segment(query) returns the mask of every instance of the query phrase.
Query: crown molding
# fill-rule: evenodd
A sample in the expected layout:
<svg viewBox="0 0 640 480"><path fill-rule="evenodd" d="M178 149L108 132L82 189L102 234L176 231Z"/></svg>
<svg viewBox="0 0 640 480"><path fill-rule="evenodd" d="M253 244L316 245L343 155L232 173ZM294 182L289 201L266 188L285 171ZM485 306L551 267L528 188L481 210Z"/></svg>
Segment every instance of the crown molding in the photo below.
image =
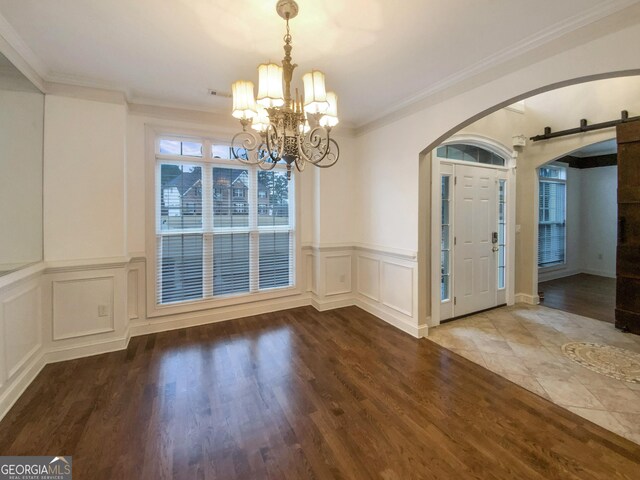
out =
<svg viewBox="0 0 640 480"><path fill-rule="evenodd" d="M45 79L47 71L47 67L37 55L31 50L14 29L2 14L0 14L0 52L25 76L42 92L46 93Z"/></svg>
<svg viewBox="0 0 640 480"><path fill-rule="evenodd" d="M178 121L195 124L206 125L215 125L231 132L237 131L237 124L230 114L225 114L217 112L190 108L177 108L173 106L160 105L149 103L128 103L128 110L129 114L163 120Z"/></svg>
<svg viewBox="0 0 640 480"><path fill-rule="evenodd" d="M113 103L122 105L127 103L126 94L122 91L102 89L55 82L45 82L46 94L55 95L95 101L106 103Z"/></svg>
<svg viewBox="0 0 640 480"><path fill-rule="evenodd" d="M128 101L130 105L139 105L187 111L196 112L200 112L213 115L228 116L230 109L221 109L210 105L189 103L176 101L166 100L154 97L150 97L137 95L128 95Z"/></svg>
<svg viewBox="0 0 640 480"><path fill-rule="evenodd" d="M116 84L99 80L99 79L72 74L68 74L57 72L53 72L49 71L44 78L47 83L57 84L106 91L113 91L122 93L127 99L131 98L131 93L129 89L121 85Z"/></svg>
<svg viewBox="0 0 640 480"><path fill-rule="evenodd" d="M196 105L175 103L149 98L138 97L133 100L129 100L128 105L129 114L155 118L164 120L179 121L198 124L210 124L229 129L229 132L237 132L239 128L238 121L231 116L228 110L223 110L212 108L201 107ZM355 129L352 124L339 125L332 130L336 137L355 137Z"/></svg>
<svg viewBox="0 0 640 480"><path fill-rule="evenodd" d="M458 86L479 74L492 69L574 31L598 21L639 3L639 0L607 0L594 7L553 25L481 60L434 84L420 92L389 108L384 109L365 123L341 123L336 128L336 134L346 136L357 136L376 129L383 125L413 113L421 106L436 99L446 91ZM46 65L23 40L2 14L0 14L0 51L30 80L43 92L102 101L122 103L122 98L130 105L145 105L151 107L158 107L185 112L200 112L208 115L227 116L227 112L202 105L184 104L152 98L137 97L127 88L91 78L50 71Z"/></svg>
<svg viewBox="0 0 640 480"><path fill-rule="evenodd" d="M356 125L356 132L358 136L376 129L390 122L409 115L416 111L416 106L427 102L447 90L479 74L494 68L581 28L589 25L639 3L638 0L608 0L579 14L550 26L547 28L485 58L451 75L388 109L383 110L369 121Z"/></svg>

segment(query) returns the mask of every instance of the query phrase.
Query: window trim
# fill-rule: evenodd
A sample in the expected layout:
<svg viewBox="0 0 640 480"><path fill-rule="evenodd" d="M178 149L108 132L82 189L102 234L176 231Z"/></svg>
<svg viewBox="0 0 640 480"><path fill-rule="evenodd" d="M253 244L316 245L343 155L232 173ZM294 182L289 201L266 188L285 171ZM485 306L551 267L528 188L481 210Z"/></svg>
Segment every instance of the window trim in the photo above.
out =
<svg viewBox="0 0 640 480"><path fill-rule="evenodd" d="M568 200L568 165L557 162L547 163L536 168L537 184L537 206L536 213L537 217L536 228L536 266L539 274L563 270L567 268L567 250L568 228L567 224L568 220L567 210ZM539 242L540 216L540 184L544 182L549 183L565 184L564 213L564 223L563 221L564 230L563 261L541 266L539 262L539 251L540 247ZM564 178L540 177L540 169L550 167L564 170Z"/></svg>
<svg viewBox="0 0 640 480"><path fill-rule="evenodd" d="M194 157L156 154L159 138L186 139L203 140L203 152L210 152L211 144L230 144L226 134L178 128L145 124L145 131L145 197L146 203L145 216L146 300L147 318L208 310L214 308L239 309L245 310L253 303L273 300L303 294L302 256L300 211L301 197L301 182L296 172L293 195L295 215L291 217L293 219L294 251L293 268L294 282L292 286L282 287L250 293L193 300L163 305L157 303L156 280L157 267L156 250L156 224L160 207L155 190L157 170L160 164L155 157L161 157L162 160L187 164L199 163L228 168L246 168L242 164L224 159L214 158L207 153L201 157ZM202 196L208 196L204 191ZM190 230L184 233L194 232Z"/></svg>

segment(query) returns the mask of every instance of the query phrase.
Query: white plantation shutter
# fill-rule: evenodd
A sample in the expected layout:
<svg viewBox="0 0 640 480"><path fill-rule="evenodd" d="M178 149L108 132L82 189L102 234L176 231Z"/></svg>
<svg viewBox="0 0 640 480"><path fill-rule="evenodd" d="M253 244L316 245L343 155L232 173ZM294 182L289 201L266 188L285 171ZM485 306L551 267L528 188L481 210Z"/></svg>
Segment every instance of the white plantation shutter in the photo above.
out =
<svg viewBox="0 0 640 480"><path fill-rule="evenodd" d="M250 285L251 258L250 251L250 233L231 233L215 235L213 243L213 295L215 296L245 293L251 292Z"/></svg>
<svg viewBox="0 0 640 480"><path fill-rule="evenodd" d="M203 271L205 260L205 252L202 234L171 234L159 236L157 243L158 273L158 293L157 304L164 304L192 300L198 300L204 298Z"/></svg>
<svg viewBox="0 0 640 480"><path fill-rule="evenodd" d="M258 270L259 274L258 282L259 290L287 286L292 273L292 256L293 240L291 232L261 232L259 235L259 258L258 262L259 266Z"/></svg>
<svg viewBox="0 0 640 480"><path fill-rule="evenodd" d="M293 193L290 189L291 185L287 180L286 171L258 171L257 176L257 226L258 236L255 240L257 244L257 276L253 279L257 284L257 288L261 290L288 286L288 280L294 276L294 233L291 227L293 219L293 212L290 201L293 197Z"/></svg>
<svg viewBox="0 0 640 480"><path fill-rule="evenodd" d="M295 245L293 180L287 182L286 171L278 167L272 171L263 171L220 156L226 147L216 146L208 147L208 143L186 142L187 148L172 138L170 154L158 152L156 191L156 234L157 238L156 275L157 304L165 304L212 299L234 295L245 295L271 289L293 286L295 281ZM203 161L182 158L203 151ZM199 150L198 145L206 145Z"/></svg>

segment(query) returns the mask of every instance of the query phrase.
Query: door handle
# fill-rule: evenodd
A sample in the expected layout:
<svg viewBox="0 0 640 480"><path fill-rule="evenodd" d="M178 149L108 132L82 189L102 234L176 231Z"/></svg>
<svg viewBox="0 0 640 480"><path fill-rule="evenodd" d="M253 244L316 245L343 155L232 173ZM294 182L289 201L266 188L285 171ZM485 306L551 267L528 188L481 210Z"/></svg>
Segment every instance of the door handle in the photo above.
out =
<svg viewBox="0 0 640 480"><path fill-rule="evenodd" d="M492 248L492 252L494 252L494 253L499 251L499 247L497 246L493 246Z"/></svg>

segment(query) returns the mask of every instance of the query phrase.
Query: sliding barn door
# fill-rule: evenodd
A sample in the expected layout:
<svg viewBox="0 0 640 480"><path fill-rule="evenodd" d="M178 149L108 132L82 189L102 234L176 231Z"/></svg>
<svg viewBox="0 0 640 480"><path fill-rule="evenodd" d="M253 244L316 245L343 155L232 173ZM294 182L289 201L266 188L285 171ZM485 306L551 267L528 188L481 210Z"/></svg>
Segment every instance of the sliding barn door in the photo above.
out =
<svg viewBox="0 0 640 480"><path fill-rule="evenodd" d="M640 121L617 125L618 154L618 234L617 257L617 280L615 322L616 327L628 330L636 334L640 334Z"/></svg>

